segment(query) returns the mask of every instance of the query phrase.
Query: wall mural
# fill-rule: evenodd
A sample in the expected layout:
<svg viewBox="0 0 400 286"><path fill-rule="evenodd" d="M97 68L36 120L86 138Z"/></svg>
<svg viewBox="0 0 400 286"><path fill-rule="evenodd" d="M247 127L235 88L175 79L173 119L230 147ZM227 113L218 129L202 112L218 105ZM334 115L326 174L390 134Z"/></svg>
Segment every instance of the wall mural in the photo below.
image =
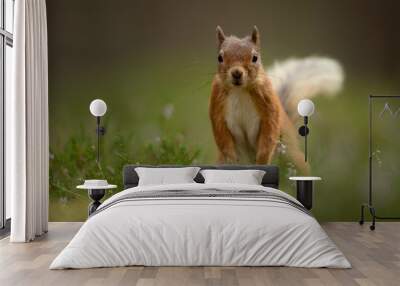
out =
<svg viewBox="0 0 400 286"><path fill-rule="evenodd" d="M298 142L297 130L294 126L297 113L297 104L299 100L312 97L319 94L334 94L340 89L343 79L342 69L338 63L328 58L309 57L301 60L291 59L282 63L278 62L265 73L261 59L260 33L255 26L252 35L240 39L234 36L227 37L219 25L217 28L218 70L212 83L212 91L209 109L215 140L219 151L219 163L233 163L242 162L252 164L270 164L274 155L277 145L281 142L287 146L289 159L301 173L309 174L309 167L306 163Z"/></svg>
<svg viewBox="0 0 400 286"><path fill-rule="evenodd" d="M315 184L313 213L320 220L358 220L360 204L368 198L368 94L400 94L400 65L398 32L392 21L400 7L398 1L336 1L244 1L236 3L229 1L161 1L157 4L146 1L72 1L48 1L50 140L50 221L80 221L86 219L89 200L86 192L75 189L85 179L106 178L108 182L120 186L107 195L121 191L123 165L135 163L158 164L202 164L227 163L279 165L281 172L281 190L294 195L296 189L287 177L298 174L309 174L322 177L322 181ZM377 172L377 187L391 179L388 189L373 190L382 213L394 215L400 202L399 183L391 176L398 168L392 159L398 153L392 145L378 145L398 140L398 105L396 101L377 107L377 117L393 114L392 125L380 124L375 138L377 143L374 169L384 168L385 172ZM101 163L96 162L96 121L89 111L89 103L96 98L103 98L109 108L101 120L107 130L101 141ZM298 115L297 104L302 99L313 99L316 112L309 118L308 161L304 161L304 139L297 133L304 120Z"/></svg>

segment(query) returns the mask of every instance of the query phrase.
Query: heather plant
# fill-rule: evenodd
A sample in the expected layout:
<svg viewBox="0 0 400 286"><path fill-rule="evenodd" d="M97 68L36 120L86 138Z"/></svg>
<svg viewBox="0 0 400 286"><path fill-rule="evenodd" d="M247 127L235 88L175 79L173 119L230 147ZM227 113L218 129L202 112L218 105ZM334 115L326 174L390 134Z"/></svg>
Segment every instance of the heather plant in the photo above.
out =
<svg viewBox="0 0 400 286"><path fill-rule="evenodd" d="M112 141L104 149L106 156L103 156L100 165L96 160L96 148L92 139L82 133L67 140L63 149L58 151L51 151L50 166L50 187L51 195L62 197L64 201L76 196L81 197L82 193L75 191L76 186L83 183L85 179L96 178L103 178L107 179L109 183L122 186L122 170L124 165L129 164L178 164L189 165L197 162L200 155L200 149L195 147L190 147L184 144L184 136L159 138L153 142L138 147L132 151L131 145L134 137L130 135L119 135L106 139Z"/></svg>

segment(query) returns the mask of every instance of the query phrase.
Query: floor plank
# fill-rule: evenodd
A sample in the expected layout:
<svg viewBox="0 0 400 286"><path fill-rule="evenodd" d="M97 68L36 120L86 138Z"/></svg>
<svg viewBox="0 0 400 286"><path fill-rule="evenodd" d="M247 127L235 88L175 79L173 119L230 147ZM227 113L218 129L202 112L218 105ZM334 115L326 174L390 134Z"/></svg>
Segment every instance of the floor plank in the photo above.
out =
<svg viewBox="0 0 400 286"><path fill-rule="evenodd" d="M312 286L317 285L390 285L399 285L397 278L400 271L400 222L380 222L374 232L369 230L368 225L360 226L354 222L323 223L324 229L352 263L353 269L315 269L280 267L128 267L75 270L65 270L49 271L48 267L57 254L62 250L80 228L83 223L49 223L49 233L31 243L25 244L10 244L8 238L0 240L0 285L4 286L13 285L68 285L125 285L148 286L178 286L182 285L205 286L213 286L222 285L235 286L298 285Z"/></svg>

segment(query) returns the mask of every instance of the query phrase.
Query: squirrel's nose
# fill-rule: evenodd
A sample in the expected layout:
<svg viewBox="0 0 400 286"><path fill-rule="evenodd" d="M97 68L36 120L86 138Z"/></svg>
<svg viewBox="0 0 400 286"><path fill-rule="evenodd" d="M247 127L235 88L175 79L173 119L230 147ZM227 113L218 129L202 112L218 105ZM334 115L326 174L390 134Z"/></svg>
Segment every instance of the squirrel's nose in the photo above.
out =
<svg viewBox="0 0 400 286"><path fill-rule="evenodd" d="M237 70L233 70L231 73L232 77L237 80L241 79L242 75L243 75L242 71L235 69Z"/></svg>

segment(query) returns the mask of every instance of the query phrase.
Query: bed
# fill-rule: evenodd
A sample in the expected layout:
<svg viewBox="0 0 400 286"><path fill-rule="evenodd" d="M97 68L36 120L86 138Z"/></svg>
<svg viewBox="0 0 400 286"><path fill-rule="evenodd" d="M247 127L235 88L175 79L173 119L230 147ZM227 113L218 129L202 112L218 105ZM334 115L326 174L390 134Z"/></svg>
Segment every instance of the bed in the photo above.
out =
<svg viewBox="0 0 400 286"><path fill-rule="evenodd" d="M124 190L106 200L99 208L84 224L75 236L50 265L50 269L112 267L136 265L153 266L277 266L351 268L350 264L343 254L330 239L314 217L294 198L279 190L279 169L274 166L197 166L203 170L215 169L234 170L261 170L265 171L260 185L204 183L204 178L199 172L195 178L194 183L144 186L138 186L139 177L136 171L137 165L127 165L123 171Z"/></svg>

